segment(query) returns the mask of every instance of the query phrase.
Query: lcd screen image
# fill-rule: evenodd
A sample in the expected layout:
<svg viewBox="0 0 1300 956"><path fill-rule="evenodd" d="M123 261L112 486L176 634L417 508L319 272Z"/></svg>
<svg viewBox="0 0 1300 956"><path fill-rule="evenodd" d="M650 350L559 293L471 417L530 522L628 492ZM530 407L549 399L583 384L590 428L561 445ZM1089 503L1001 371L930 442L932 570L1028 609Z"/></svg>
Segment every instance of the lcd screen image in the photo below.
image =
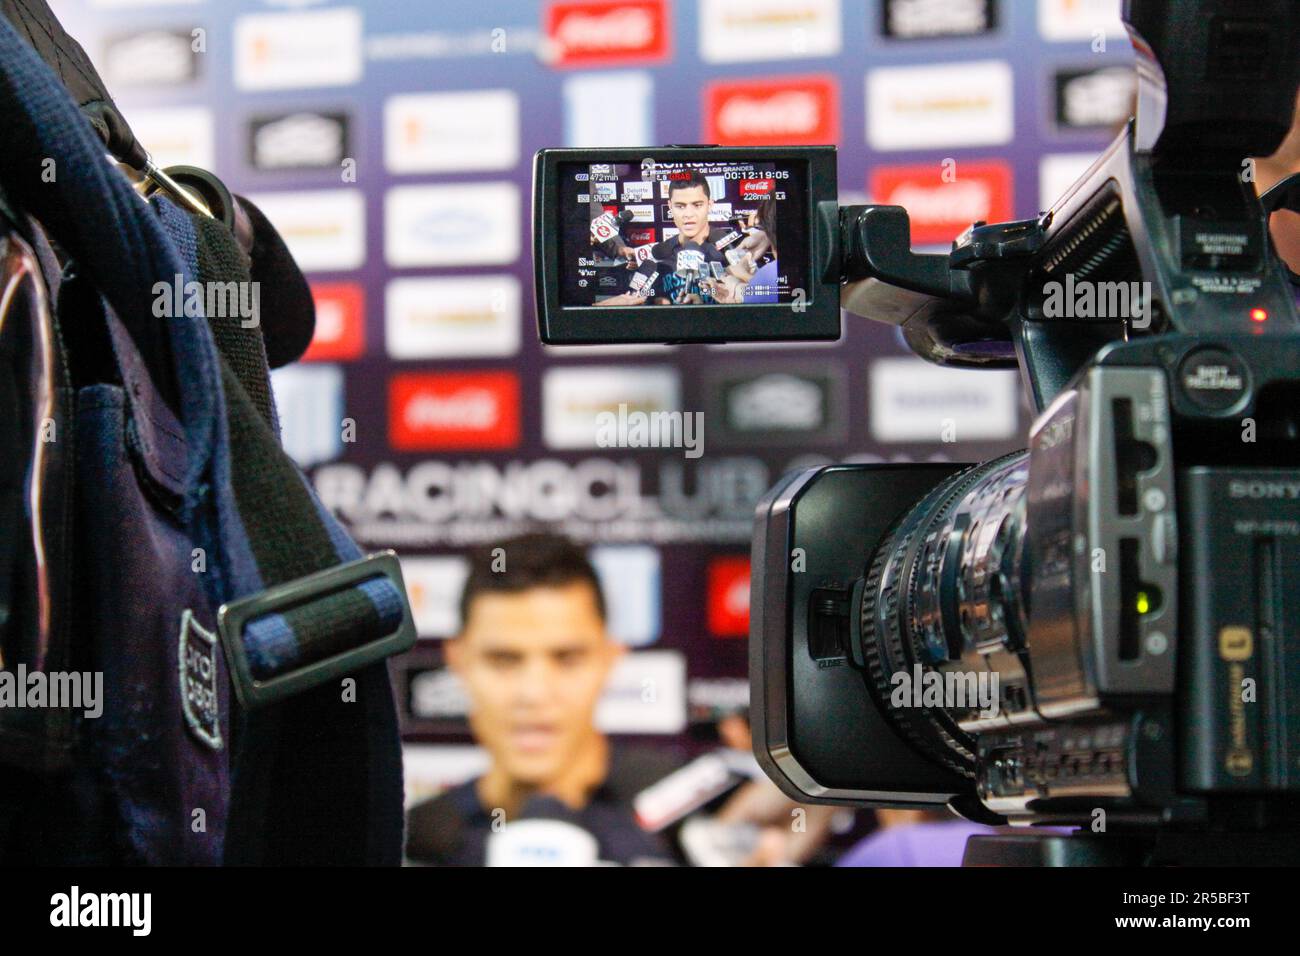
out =
<svg viewBox="0 0 1300 956"><path fill-rule="evenodd" d="M746 305L797 302L805 289L808 266L808 215L806 191L806 162L777 160L662 163L647 160L641 163L566 163L561 166L561 301L565 306Z"/></svg>

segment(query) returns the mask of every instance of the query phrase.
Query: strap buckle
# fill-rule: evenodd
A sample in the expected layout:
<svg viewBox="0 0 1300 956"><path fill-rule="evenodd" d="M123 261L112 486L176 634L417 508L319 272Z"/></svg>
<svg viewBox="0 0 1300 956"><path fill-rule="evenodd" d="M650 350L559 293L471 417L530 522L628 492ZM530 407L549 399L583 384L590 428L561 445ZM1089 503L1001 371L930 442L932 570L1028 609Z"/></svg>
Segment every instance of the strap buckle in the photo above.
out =
<svg viewBox="0 0 1300 956"><path fill-rule="evenodd" d="M417 636L396 552L385 550L348 563L328 568L222 605L217 612L217 628L229 667L235 692L240 705L246 710L262 707L360 669L367 665L410 649L416 642ZM287 612L377 578L388 578L401 598L401 619L395 631L348 649L299 664L268 678L260 678L254 674L244 639L245 629L249 622L270 615Z"/></svg>

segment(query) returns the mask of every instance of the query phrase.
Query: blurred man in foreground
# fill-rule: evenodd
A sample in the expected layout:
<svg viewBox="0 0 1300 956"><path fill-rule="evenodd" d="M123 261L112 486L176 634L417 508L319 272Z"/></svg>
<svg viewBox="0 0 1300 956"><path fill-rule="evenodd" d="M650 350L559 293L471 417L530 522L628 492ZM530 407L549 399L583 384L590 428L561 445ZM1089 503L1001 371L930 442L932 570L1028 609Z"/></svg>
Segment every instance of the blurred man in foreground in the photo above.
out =
<svg viewBox="0 0 1300 956"><path fill-rule="evenodd" d="M474 553L461 601L462 631L445 645L448 665L461 678L470 699L470 726L476 740L488 751L492 763L484 775L412 808L408 816L407 855L412 862L480 866L509 846L520 852L575 863L589 847L601 862L633 863L662 861L670 856L659 840L639 827L630 807L633 796L674 768L670 760L655 754L614 748L594 725L594 712L609 673L623 651L606 633L605 606L597 575L581 548L552 535L528 535L499 543ZM548 820L547 826L511 829L512 823ZM524 845L515 837L531 833Z"/></svg>

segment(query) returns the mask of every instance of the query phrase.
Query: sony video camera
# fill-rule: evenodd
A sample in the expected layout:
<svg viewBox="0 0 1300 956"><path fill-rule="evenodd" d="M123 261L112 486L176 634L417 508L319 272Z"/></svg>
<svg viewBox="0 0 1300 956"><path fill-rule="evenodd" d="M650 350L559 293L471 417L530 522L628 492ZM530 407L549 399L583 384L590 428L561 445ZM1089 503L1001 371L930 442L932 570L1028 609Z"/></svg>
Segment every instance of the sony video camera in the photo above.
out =
<svg viewBox="0 0 1300 956"><path fill-rule="evenodd" d="M1131 846L1129 861L1274 859L1298 849L1275 834L1300 830L1300 334L1295 276L1277 256L1267 226L1275 208L1300 209L1300 176L1257 198L1249 158L1274 153L1291 126L1300 79L1300 11L1291 0L1125 0L1123 15L1137 54L1137 116L1062 199L1036 220L971 226L946 254L913 254L905 208L836 205L833 149L543 150L535 170L537 296L544 342L796 340L838 337L840 308L898 326L912 351L938 365L1018 369L1037 414L1026 450L975 465L832 465L788 473L759 505L753 542L750 652L753 741L760 764L787 794L802 801L874 806L951 807L972 820L1078 827L1111 840L989 841L967 861L1005 861L1028 845L1035 860L1112 860L1096 847ZM773 255L766 263L711 253L728 229ZM642 216L663 225L654 235L622 236Z"/></svg>

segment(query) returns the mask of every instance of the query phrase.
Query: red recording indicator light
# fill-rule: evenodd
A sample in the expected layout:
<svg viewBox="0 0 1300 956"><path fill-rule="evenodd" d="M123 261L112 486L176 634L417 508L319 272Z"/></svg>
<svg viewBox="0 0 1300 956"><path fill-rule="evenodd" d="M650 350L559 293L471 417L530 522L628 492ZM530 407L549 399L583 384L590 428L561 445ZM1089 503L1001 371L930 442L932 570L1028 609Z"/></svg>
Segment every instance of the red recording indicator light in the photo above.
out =
<svg viewBox="0 0 1300 956"><path fill-rule="evenodd" d="M1251 309L1249 314L1252 321L1258 323L1262 323L1268 320L1268 311L1262 308L1257 307Z"/></svg>

